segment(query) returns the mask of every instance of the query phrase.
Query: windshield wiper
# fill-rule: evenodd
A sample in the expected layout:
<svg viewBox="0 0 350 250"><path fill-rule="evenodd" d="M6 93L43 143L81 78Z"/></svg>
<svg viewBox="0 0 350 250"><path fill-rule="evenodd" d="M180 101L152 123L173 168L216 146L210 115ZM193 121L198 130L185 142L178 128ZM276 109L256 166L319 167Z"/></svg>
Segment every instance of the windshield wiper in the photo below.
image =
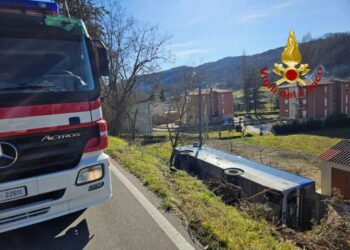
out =
<svg viewBox="0 0 350 250"><path fill-rule="evenodd" d="M80 76L76 75L73 73L69 71L65 70L56 70L58 71L54 71L49 74L48 74L43 77L70 77L76 80L80 83L81 86L87 86L87 84Z"/></svg>
<svg viewBox="0 0 350 250"><path fill-rule="evenodd" d="M4 91L27 90L39 90L48 91L53 88L55 89L62 90L62 89L54 85L50 85L32 84L20 84L19 86L6 88L0 89L0 91Z"/></svg>

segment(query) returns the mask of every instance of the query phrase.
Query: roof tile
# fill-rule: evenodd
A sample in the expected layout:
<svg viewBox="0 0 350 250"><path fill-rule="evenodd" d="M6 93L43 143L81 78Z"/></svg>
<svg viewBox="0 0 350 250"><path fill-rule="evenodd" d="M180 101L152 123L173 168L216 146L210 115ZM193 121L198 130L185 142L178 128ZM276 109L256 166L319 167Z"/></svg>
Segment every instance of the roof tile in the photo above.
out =
<svg viewBox="0 0 350 250"><path fill-rule="evenodd" d="M324 152L320 155L318 157L319 159L344 165L350 166L350 141L348 140L341 140L341 141L333 146L329 149Z"/></svg>

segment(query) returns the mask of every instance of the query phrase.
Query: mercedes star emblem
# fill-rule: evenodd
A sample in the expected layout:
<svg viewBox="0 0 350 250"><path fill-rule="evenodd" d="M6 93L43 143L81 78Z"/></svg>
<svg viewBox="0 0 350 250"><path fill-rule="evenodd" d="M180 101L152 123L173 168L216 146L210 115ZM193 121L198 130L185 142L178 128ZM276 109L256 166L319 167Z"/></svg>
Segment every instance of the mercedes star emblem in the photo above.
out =
<svg viewBox="0 0 350 250"><path fill-rule="evenodd" d="M7 168L11 166L16 162L18 155L17 149L11 144L4 142L0 142L0 169Z"/></svg>

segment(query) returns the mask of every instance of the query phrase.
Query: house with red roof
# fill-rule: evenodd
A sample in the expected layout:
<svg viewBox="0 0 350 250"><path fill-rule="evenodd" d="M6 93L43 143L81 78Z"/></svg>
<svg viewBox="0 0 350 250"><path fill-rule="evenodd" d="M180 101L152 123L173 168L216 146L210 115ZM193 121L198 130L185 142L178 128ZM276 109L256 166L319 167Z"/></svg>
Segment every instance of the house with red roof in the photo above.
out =
<svg viewBox="0 0 350 250"><path fill-rule="evenodd" d="M322 153L318 158L322 160L321 169L321 193L325 195L332 195L332 190L337 189L345 199L350 200L350 140L342 140L334 146Z"/></svg>

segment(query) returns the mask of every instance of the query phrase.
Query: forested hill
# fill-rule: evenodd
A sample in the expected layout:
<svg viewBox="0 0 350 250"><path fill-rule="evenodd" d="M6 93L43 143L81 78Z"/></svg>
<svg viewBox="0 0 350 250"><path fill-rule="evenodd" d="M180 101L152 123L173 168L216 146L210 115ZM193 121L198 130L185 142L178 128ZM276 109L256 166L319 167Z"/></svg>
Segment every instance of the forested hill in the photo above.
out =
<svg viewBox="0 0 350 250"><path fill-rule="evenodd" d="M300 49L303 57L303 63L308 63L311 69L315 69L319 64L325 67L327 75L341 77L346 77L350 76L350 33L325 34L322 38L299 44ZM201 76L203 86L217 86L236 89L241 88L242 84L241 75L241 60L242 56L227 57L217 61L204 64L195 68L196 73ZM267 67L272 68L275 62L279 62L283 47L281 47L247 57L247 68L249 69L255 60L259 68ZM151 79L153 79L165 87L176 83L180 81L185 72L190 72L194 68L186 66L182 66L153 74Z"/></svg>

